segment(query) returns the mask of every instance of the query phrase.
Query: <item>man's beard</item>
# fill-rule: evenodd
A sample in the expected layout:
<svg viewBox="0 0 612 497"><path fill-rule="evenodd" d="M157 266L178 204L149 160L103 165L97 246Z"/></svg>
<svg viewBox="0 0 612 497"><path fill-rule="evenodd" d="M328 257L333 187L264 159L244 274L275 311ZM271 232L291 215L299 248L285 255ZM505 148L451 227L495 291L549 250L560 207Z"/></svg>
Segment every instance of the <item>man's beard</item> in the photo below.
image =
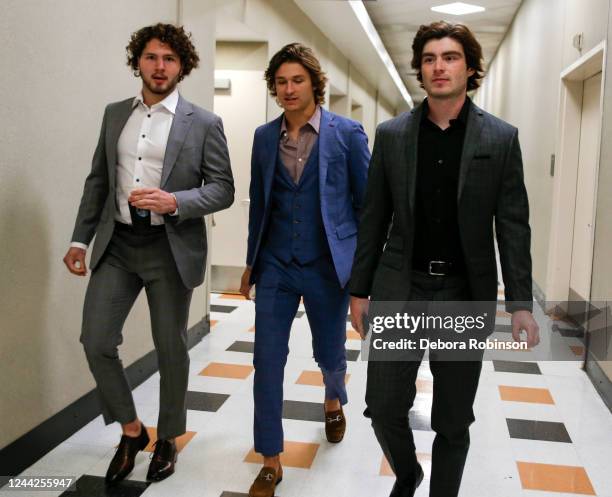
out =
<svg viewBox="0 0 612 497"><path fill-rule="evenodd" d="M142 80L147 89L153 93L159 95L166 95L172 93L179 81L179 77L178 76L172 80L167 80L163 86L151 85L143 76Z"/></svg>

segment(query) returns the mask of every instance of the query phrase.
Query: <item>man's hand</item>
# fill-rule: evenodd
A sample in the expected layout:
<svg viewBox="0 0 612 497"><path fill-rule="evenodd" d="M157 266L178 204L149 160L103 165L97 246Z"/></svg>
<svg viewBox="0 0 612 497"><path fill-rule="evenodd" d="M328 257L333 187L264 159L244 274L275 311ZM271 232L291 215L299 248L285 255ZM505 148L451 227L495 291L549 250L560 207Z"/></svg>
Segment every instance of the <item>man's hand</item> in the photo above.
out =
<svg viewBox="0 0 612 497"><path fill-rule="evenodd" d="M366 336L368 330L364 330L363 323L363 317L368 314L369 306L369 299L350 296L350 311L351 323L353 327L360 335L362 340L365 340Z"/></svg>
<svg viewBox="0 0 612 497"><path fill-rule="evenodd" d="M251 268L247 266L245 269L241 278L240 293L248 300L250 300L250 290L252 286L250 283L251 272Z"/></svg>
<svg viewBox="0 0 612 497"><path fill-rule="evenodd" d="M539 327L532 315L531 311L524 310L520 310L512 313L511 321L512 325L512 333L513 339L517 342L521 342L521 331L525 329L527 336L527 346L531 348L537 345L540 341L539 334Z"/></svg>
<svg viewBox="0 0 612 497"><path fill-rule="evenodd" d="M86 250L76 247L70 247L63 259L63 261L71 273L80 276L85 276L87 273L87 268L85 260Z"/></svg>
<svg viewBox="0 0 612 497"><path fill-rule="evenodd" d="M175 197L171 194L163 190L156 188L141 188L132 191L128 199L130 204L137 208L149 210L157 214L161 215L175 212L177 208L177 203Z"/></svg>

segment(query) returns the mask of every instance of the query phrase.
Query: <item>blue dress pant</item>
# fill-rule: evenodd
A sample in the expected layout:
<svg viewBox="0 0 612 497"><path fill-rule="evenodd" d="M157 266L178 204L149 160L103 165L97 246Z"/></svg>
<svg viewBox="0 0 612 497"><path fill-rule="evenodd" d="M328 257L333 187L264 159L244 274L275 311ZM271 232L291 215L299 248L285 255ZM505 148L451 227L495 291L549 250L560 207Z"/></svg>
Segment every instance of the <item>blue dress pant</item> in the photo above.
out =
<svg viewBox="0 0 612 497"><path fill-rule="evenodd" d="M308 264L300 265L294 261L286 264L265 249L261 252L256 285L255 308L256 306L254 365L255 369L254 386L254 432L255 450L265 456L273 456L283 451L282 416L284 368L287 361L290 330L302 296L311 331L314 357L322 372L325 385L325 398L330 399L339 399L342 405L347 403L345 382L346 366L345 340L349 296L348 289L340 287L331 256L327 254Z"/></svg>

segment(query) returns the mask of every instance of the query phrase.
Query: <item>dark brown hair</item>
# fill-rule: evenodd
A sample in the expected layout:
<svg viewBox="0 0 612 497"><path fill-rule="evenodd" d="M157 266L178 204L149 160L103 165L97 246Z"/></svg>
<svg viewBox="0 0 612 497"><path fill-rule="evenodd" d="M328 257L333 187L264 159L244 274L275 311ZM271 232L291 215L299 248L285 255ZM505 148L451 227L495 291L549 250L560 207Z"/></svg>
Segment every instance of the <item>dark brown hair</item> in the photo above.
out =
<svg viewBox="0 0 612 497"><path fill-rule="evenodd" d="M277 96L275 85L275 75L281 65L287 62L296 62L302 65L308 72L310 76L314 93L314 97L317 104L322 105L325 101L325 87L327 78L322 70L318 60L311 49L299 43L292 43L285 46L272 57L266 70L264 76L271 95L275 97Z"/></svg>
<svg viewBox="0 0 612 497"><path fill-rule="evenodd" d="M138 61L147 43L153 39L158 39L163 43L168 44L178 55L182 65L179 81L189 74L193 69L198 67L199 57L195 48L191 40L191 33L187 33L182 26L177 26L170 24L159 23L151 26L144 27L133 33L129 43L126 48L127 56L127 65L131 67L135 72L138 68Z"/></svg>
<svg viewBox="0 0 612 497"><path fill-rule="evenodd" d="M413 57L411 63L411 67L417 71L417 78L423 88L421 68L423 50L426 43L433 39L441 39L447 37L451 38L458 42L462 45L465 55L467 67L475 71L473 75L468 78L467 89L469 91L476 89L480 86L480 81L484 76L484 71L482 65L483 56L481 46L468 27L462 24L452 24L445 21L440 21L425 25L421 25L413 41L412 49L413 51Z"/></svg>

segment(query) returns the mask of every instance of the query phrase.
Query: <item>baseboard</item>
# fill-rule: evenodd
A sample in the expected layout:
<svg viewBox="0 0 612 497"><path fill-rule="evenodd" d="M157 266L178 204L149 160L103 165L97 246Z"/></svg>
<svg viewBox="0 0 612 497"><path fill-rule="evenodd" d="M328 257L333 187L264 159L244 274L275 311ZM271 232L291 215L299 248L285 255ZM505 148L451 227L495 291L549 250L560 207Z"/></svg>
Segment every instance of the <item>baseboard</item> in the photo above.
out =
<svg viewBox="0 0 612 497"><path fill-rule="evenodd" d="M612 414L612 383L599 365L596 358L590 354L585 364L585 369L587 374L595 388Z"/></svg>
<svg viewBox="0 0 612 497"><path fill-rule="evenodd" d="M0 465L3 469L0 478L0 488L6 484L10 476L18 475L91 421L101 414L96 391L92 390L81 397L7 446L0 450ZM157 372L157 355L154 349L125 369L131 386L135 388ZM201 341L204 336L210 332L210 321L208 315L188 330L188 347L191 348Z"/></svg>
<svg viewBox="0 0 612 497"><path fill-rule="evenodd" d="M533 295L535 299L543 310L546 311L546 300L545 295L541 288L539 286L533 279L532 282L532 287Z"/></svg>

